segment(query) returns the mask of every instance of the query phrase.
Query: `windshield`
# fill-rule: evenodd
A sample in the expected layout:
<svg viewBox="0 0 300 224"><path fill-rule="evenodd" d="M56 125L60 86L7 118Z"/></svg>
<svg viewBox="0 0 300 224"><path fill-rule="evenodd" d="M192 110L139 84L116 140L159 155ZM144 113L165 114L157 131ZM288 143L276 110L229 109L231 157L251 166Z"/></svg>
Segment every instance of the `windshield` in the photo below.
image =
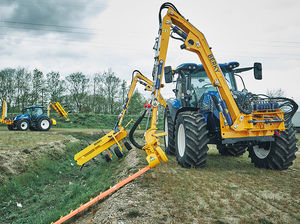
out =
<svg viewBox="0 0 300 224"><path fill-rule="evenodd" d="M191 73L191 91L195 90L197 95L197 96L201 96L204 92L211 91L217 91L215 87L214 88L206 73L204 70L197 70ZM234 79L232 73L223 69L222 69L224 77L227 82L228 85L231 90L236 90L235 85ZM188 87L187 85L187 89L189 89Z"/></svg>
<svg viewBox="0 0 300 224"><path fill-rule="evenodd" d="M31 115L31 116L36 117L43 114L43 109L41 108L25 108L25 113Z"/></svg>
<svg viewBox="0 0 300 224"><path fill-rule="evenodd" d="M217 91L216 87L213 86L205 71L201 69L202 70L196 70L190 74L190 82L187 82L187 89L190 89L191 91L192 98L191 102L192 104L197 102L204 93L210 91ZM232 72L224 68L221 68L226 81L228 85L231 90L236 90L236 86L234 78Z"/></svg>

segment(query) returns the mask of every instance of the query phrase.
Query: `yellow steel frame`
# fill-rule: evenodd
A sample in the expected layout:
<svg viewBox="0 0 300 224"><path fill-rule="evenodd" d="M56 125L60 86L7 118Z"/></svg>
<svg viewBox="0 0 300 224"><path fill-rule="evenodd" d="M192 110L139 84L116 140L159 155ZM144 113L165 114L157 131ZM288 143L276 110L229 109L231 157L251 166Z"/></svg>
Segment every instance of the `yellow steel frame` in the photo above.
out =
<svg viewBox="0 0 300 224"><path fill-rule="evenodd" d="M2 115L0 120L0 124L1 123L9 125L13 124L13 120L7 118L7 104L5 99L3 99L2 108Z"/></svg>

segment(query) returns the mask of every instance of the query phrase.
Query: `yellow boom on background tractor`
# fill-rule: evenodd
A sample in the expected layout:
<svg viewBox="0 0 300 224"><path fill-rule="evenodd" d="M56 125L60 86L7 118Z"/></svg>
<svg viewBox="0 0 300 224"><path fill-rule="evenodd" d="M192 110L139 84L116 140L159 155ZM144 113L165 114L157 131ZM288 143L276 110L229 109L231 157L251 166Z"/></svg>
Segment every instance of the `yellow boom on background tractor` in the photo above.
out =
<svg viewBox="0 0 300 224"><path fill-rule="evenodd" d="M13 122L14 121L8 118L7 117L7 104L5 99L3 99L2 106L2 113L1 117L0 122L1 123L9 125L11 125Z"/></svg>

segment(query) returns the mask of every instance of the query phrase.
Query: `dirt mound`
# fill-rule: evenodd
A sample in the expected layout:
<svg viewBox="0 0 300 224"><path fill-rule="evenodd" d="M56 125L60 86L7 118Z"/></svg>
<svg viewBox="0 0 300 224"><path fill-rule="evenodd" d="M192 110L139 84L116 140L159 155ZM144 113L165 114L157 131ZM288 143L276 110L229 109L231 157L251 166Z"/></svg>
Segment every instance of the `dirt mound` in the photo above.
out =
<svg viewBox="0 0 300 224"><path fill-rule="evenodd" d="M66 144L70 142L75 142L79 140L71 136L64 136L66 137L62 140L53 141L49 143L45 143L42 145L22 149L18 150L0 150L0 179L4 179L10 176L18 174L24 172L29 162L35 160L39 158L43 155L49 154L62 153Z"/></svg>

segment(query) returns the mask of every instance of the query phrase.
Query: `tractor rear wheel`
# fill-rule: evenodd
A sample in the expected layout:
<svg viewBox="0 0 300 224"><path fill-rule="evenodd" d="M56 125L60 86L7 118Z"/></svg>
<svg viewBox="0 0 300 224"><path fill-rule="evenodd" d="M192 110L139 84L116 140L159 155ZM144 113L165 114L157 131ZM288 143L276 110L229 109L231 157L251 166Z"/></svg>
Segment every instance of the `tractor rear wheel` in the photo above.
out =
<svg viewBox="0 0 300 224"><path fill-rule="evenodd" d="M168 107L166 107L164 115L164 130L167 134L165 137L164 135L165 149L166 154L173 155L175 155L175 145L174 128L174 123L171 117L170 112Z"/></svg>
<svg viewBox="0 0 300 224"><path fill-rule="evenodd" d="M176 146L176 158L179 164L183 167L189 168L190 167L203 167L206 163L208 147L207 144L209 142L208 135L208 130L206 129L206 125L205 118L197 111L186 111L179 114L176 120L175 144Z"/></svg>
<svg viewBox="0 0 300 224"><path fill-rule="evenodd" d="M249 154L251 161L256 167L261 168L271 169L278 170L285 170L293 164L293 160L296 158L295 154L298 149L296 145L297 141L298 141L295 135L296 132L292 124L286 125L286 130L282 131L277 135L274 135L274 141L270 142L262 143L258 145L252 146L248 148Z"/></svg>
<svg viewBox="0 0 300 224"><path fill-rule="evenodd" d="M17 130L24 131L28 130L29 126L29 121L25 119L21 120L19 120L16 125L17 129Z"/></svg>
<svg viewBox="0 0 300 224"><path fill-rule="evenodd" d="M44 117L40 118L37 122L37 129L40 131L48 131L51 127L51 122L49 118L47 117Z"/></svg>
<svg viewBox="0 0 300 224"><path fill-rule="evenodd" d="M234 145L230 147L226 147L225 145L219 144L218 143L217 148L219 152L222 156L232 156L237 157L242 155L246 152L246 148L248 147L240 145L234 146Z"/></svg>

